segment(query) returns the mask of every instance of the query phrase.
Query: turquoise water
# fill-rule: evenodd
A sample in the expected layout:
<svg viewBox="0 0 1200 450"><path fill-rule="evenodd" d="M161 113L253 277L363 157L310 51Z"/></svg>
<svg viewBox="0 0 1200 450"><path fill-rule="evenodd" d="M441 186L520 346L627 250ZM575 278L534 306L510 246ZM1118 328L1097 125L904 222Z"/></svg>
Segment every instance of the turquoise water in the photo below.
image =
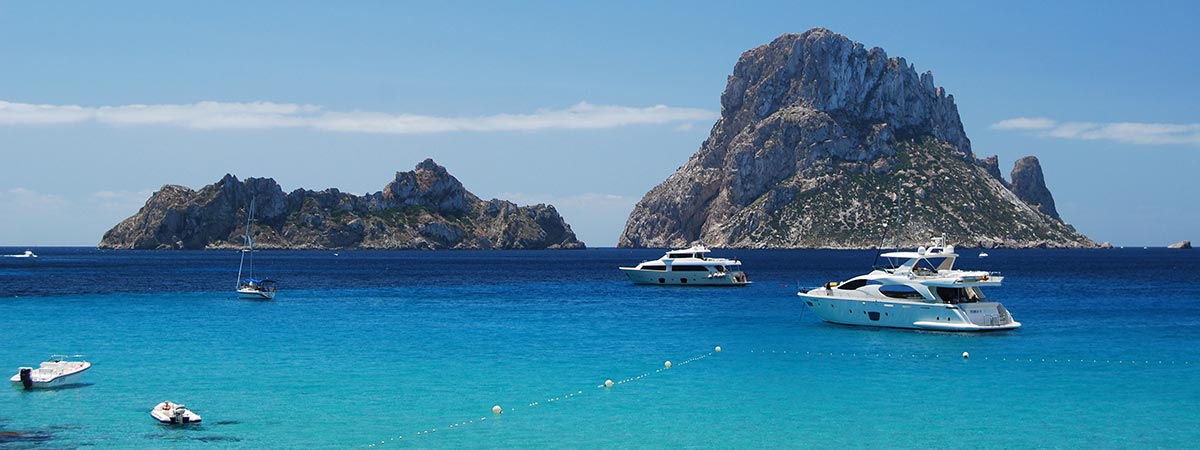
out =
<svg viewBox="0 0 1200 450"><path fill-rule="evenodd" d="M280 279L282 294L270 302L232 299L237 252L104 252L91 249L36 249L38 259L0 258L0 365L7 376L54 353L82 353L94 365L77 386L47 391L0 390L0 446L7 448L370 448L554 448L1133 447L1200 447L1200 303L1200 252L1164 250L995 250L984 260L968 249L958 266L1005 272L1005 287L989 290L1025 327L1012 332L961 334L848 327L822 323L796 299L796 288L857 275L869 268L874 253L857 251L724 251L715 256L739 256L755 285L743 288L633 286L614 268L661 256L657 250L372 252L261 252L257 274ZM149 408L167 399L187 404L204 417L204 423L184 429L164 427L148 417Z"/></svg>

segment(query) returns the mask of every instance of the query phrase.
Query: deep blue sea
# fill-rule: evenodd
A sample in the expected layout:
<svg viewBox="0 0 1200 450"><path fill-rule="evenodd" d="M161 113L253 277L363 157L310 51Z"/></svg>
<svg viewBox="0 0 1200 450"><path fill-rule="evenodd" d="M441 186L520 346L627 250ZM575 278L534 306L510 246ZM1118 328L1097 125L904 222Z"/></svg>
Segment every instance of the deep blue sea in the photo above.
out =
<svg viewBox="0 0 1200 450"><path fill-rule="evenodd" d="M595 249L576 251L258 251L256 274L279 279L281 292L274 302L234 299L237 251L101 251L89 248L32 248L40 258L0 258L0 367L5 378L56 353L82 354L94 365L77 385L45 391L0 390L0 447L7 448L642 448L1198 448L1200 439L1200 251L1156 249L1070 250L989 250L987 259L964 249L958 267L1005 272L1005 286L989 290L1024 326L1016 331L970 334L849 327L820 322L795 296L796 288L849 278L869 270L873 251L717 250L712 256L738 257L755 284L742 288L634 286L615 267L661 256L661 250ZM205 422L183 429L160 426L147 412L164 399L188 404ZM0 248L0 254L22 253L27 248Z"/></svg>

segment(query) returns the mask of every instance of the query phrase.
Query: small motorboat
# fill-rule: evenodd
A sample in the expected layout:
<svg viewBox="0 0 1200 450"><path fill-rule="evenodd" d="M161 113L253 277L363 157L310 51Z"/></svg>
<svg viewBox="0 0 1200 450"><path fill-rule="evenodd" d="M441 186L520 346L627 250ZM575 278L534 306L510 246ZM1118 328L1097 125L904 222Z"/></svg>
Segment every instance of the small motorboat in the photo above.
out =
<svg viewBox="0 0 1200 450"><path fill-rule="evenodd" d="M4 257L19 258L35 258L39 257L30 250L26 250L23 254L15 254L3 255Z"/></svg>
<svg viewBox="0 0 1200 450"><path fill-rule="evenodd" d="M15 385L20 386L27 390L37 388L44 388L65 385L76 381L92 366L88 361L70 361L66 355L52 355L50 360L41 363L38 368L26 367L19 368L18 373L9 379Z"/></svg>
<svg viewBox="0 0 1200 450"><path fill-rule="evenodd" d="M199 415L188 409L182 404L174 403L167 400L156 405L149 414L160 423L182 425L192 423L200 423L202 419Z"/></svg>

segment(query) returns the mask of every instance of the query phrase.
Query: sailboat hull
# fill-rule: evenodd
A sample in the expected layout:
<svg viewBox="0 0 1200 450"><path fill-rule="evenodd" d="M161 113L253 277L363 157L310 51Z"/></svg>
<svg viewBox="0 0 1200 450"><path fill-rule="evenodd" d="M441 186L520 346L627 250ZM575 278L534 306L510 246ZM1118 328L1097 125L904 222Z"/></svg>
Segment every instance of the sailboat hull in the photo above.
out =
<svg viewBox="0 0 1200 450"><path fill-rule="evenodd" d="M246 299L269 300L273 299L275 295L275 291L264 291L252 289L238 289L237 292L239 298Z"/></svg>

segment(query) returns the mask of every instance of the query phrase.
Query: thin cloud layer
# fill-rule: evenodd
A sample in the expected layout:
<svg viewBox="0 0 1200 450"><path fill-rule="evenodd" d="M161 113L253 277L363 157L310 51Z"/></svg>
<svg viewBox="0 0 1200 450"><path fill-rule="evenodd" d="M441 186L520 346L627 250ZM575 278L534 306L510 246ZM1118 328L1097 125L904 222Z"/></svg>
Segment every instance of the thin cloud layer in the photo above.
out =
<svg viewBox="0 0 1200 450"><path fill-rule="evenodd" d="M992 124L990 128L1000 130L1035 131L1039 136L1083 140L1100 140L1143 145L1200 144L1200 123L1186 124L1168 124L1121 122L1117 123L1061 122L1046 118L1032 118L1021 117L1005 120Z"/></svg>
<svg viewBox="0 0 1200 450"><path fill-rule="evenodd" d="M117 126L171 126L204 130L304 128L338 132L400 134L421 134L459 132L532 131L558 129L601 129L637 125L656 125L716 119L715 112L693 108L680 108L658 105L643 108L611 105L597 105L581 102L565 109L542 109L529 114L502 114L468 117L452 117L355 111L351 112L325 111L321 106L270 102L228 103L207 101L189 104L131 105L92 107L19 103L0 101L0 125L8 126L95 123Z"/></svg>

